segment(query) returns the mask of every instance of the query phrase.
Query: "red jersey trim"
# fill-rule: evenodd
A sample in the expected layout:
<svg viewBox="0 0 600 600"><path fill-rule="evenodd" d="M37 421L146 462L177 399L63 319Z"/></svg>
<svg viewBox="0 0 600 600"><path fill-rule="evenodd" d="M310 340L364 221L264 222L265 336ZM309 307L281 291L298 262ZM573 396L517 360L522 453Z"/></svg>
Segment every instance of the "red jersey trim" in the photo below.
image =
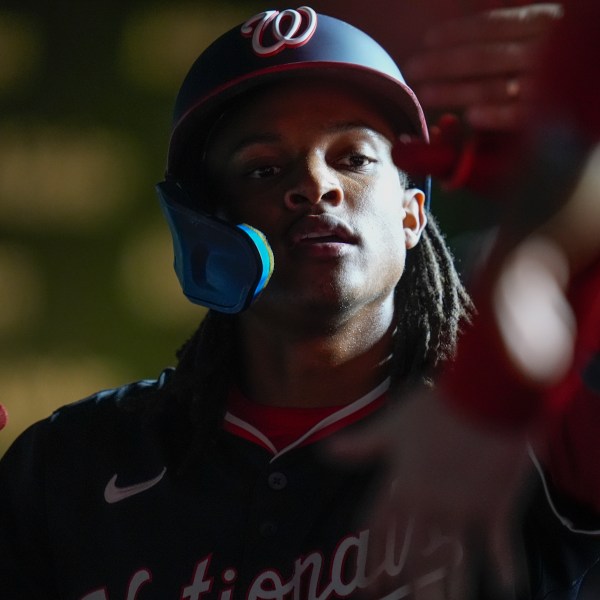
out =
<svg viewBox="0 0 600 600"><path fill-rule="evenodd" d="M294 440L283 447L278 449L265 432L261 431L259 423L252 424L232 412L234 407L227 411L224 421L224 430L230 433L260 446L271 452L273 461L293 449L302 446L318 441L364 418L378 409L386 402L390 382L389 377L373 390L354 402L337 409L332 407L332 412L320 420Z"/></svg>

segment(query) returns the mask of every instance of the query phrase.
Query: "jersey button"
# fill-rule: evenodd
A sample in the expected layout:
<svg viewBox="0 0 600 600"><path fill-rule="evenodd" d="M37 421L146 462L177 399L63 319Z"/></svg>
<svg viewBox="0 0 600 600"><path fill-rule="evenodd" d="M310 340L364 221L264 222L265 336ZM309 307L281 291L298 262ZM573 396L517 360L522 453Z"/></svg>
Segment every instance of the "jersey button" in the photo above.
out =
<svg viewBox="0 0 600 600"><path fill-rule="evenodd" d="M269 475L268 480L268 484L271 489L276 490L283 490L287 485L287 477L283 473L279 472L274 472Z"/></svg>
<svg viewBox="0 0 600 600"><path fill-rule="evenodd" d="M277 528L276 524L270 521L266 521L259 524L259 529L260 535L266 538L274 536L277 532Z"/></svg>

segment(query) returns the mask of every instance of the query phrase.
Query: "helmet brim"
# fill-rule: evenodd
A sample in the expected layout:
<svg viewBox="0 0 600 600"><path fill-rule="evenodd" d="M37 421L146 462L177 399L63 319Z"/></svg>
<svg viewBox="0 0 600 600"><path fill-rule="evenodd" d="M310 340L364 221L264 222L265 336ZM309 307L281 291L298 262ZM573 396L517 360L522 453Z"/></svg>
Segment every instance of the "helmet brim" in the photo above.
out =
<svg viewBox="0 0 600 600"><path fill-rule="evenodd" d="M260 87L280 81L292 81L300 76L324 77L329 81L336 81L350 83L376 101L398 135L408 133L428 140L428 130L422 109L413 91L404 83L379 71L358 65L334 62L299 62L273 66L247 74L214 89L208 94L200 98L183 113L173 127L169 148L167 168L167 176L180 178L184 175L190 160L197 160L206 144L206 140L216 121L225 110L247 93Z"/></svg>

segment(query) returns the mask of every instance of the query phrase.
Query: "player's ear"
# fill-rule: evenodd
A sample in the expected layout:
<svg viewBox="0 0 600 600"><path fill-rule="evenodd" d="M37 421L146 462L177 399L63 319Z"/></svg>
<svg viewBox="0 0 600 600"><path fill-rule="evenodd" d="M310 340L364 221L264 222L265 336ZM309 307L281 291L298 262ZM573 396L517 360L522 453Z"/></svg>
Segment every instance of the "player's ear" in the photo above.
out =
<svg viewBox="0 0 600 600"><path fill-rule="evenodd" d="M405 235L405 241L407 249L413 248L419 241L423 230L427 223L427 218L425 210L425 196L424 192L417 188L409 188L404 191L403 200L403 206L405 213L403 224Z"/></svg>

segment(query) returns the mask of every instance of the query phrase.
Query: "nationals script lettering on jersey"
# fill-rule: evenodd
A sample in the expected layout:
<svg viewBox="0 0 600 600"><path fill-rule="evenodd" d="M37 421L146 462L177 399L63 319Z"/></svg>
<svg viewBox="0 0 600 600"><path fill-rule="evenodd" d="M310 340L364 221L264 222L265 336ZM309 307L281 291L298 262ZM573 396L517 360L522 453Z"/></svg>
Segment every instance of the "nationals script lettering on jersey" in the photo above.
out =
<svg viewBox="0 0 600 600"><path fill-rule="evenodd" d="M431 566L414 582L403 581L401 575L410 554L416 550L413 543L413 525L411 520L406 529L403 539L397 540L392 526L386 542L386 551L380 564L374 568L368 562L369 530L362 530L356 535L349 535L340 541L328 562L319 550L295 559L293 573L287 581L277 570L266 569L258 573L246 591L236 589L237 572L232 566L221 573L211 573L212 554L202 557L196 564L190 580L182 585L179 600L203 600L210 596L219 600L231 600L238 597L247 600L328 600L332 598L348 597L367 588L379 577L393 578L398 583L380 600L398 600L411 597L415 587L420 589L440 581L462 560L462 549L455 540L432 532L427 547L421 550L421 554L432 558L438 552L441 560L428 562ZM152 586L152 572L145 568L132 573L125 596L126 600L137 600L139 591ZM104 587L86 594L79 600L112 600Z"/></svg>

